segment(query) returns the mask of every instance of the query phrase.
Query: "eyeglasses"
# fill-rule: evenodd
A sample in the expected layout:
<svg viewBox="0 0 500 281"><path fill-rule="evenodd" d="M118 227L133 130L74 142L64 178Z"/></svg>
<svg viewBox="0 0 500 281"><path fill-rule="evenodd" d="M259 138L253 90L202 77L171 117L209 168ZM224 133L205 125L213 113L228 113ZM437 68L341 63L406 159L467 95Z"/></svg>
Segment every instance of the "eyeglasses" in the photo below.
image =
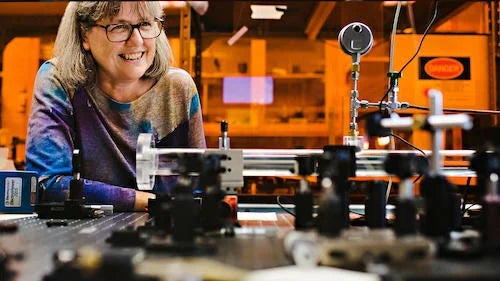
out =
<svg viewBox="0 0 500 281"><path fill-rule="evenodd" d="M133 30L137 28L140 34L143 39L150 39L158 37L160 35L163 28L163 20L158 18L153 21L146 21L135 24L125 23L104 25L94 24L92 26L100 27L105 29L107 38L111 42L121 42L129 40L133 32Z"/></svg>

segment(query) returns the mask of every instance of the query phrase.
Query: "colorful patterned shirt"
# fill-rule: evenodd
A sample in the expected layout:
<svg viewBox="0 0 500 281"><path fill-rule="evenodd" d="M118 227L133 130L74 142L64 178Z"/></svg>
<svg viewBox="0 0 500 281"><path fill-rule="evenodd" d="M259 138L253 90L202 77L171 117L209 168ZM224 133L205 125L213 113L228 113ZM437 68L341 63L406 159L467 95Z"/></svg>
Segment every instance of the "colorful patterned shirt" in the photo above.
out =
<svg viewBox="0 0 500 281"><path fill-rule="evenodd" d="M97 87L91 91L85 87L74 89L67 89L61 84L53 61L47 61L40 68L37 74L29 122L26 149L26 170L38 172L44 202L62 202L67 198L72 174L72 151L79 148L81 161L81 176L84 182L84 194L87 204L113 204L116 211L132 211L135 203L136 177L135 163L137 140L140 133L151 133L154 137L155 147L206 148L199 97L195 84L191 76L184 70L172 67L151 89L135 101L128 103L122 103L113 100ZM153 192L169 192L176 180L168 180L154 186Z"/></svg>

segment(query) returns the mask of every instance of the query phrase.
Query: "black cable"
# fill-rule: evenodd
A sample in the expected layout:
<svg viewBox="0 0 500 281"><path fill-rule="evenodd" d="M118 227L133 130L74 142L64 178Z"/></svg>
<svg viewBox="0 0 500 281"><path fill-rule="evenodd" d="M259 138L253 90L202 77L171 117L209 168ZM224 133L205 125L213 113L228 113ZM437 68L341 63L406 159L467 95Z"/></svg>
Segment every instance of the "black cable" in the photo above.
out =
<svg viewBox="0 0 500 281"><path fill-rule="evenodd" d="M427 157L426 153L422 150L412 144L406 140L399 136L392 133L391 132L391 136L394 137L403 142L412 148L418 151L423 154L424 157ZM424 175L420 174L419 173L418 177L413 180L413 183L415 183Z"/></svg>
<svg viewBox="0 0 500 281"><path fill-rule="evenodd" d="M286 212L291 215L295 217L296 216L295 213L289 210L284 206L282 204L280 201L280 196L279 194L276 198L277 204Z"/></svg>
<svg viewBox="0 0 500 281"><path fill-rule="evenodd" d="M424 39L428 33L429 30L432 25L437 17L438 9L438 0L437 0L435 1L434 2L434 9L433 7L434 12L432 17L423 33L422 37L420 41L417 49L413 56L405 63L399 72L400 75L406 67L413 61L418 54L422 46Z"/></svg>
<svg viewBox="0 0 500 281"><path fill-rule="evenodd" d="M435 0L434 2L433 15L426 28L423 33L422 37L420 41L417 49L413 56L405 63L399 72L400 76L403 71L409 64L410 62L414 60L421 48L423 43L424 39L428 33L429 30L432 25L437 17L439 0ZM458 112L465 113L488 114L500 114L500 111L486 110L474 110L452 109L443 109L444 112ZM411 108L425 110L429 110L429 108L427 107L411 105L408 107ZM387 96L387 92L384 97Z"/></svg>
<svg viewBox="0 0 500 281"><path fill-rule="evenodd" d="M413 183L415 184L415 183L424 175L420 174L417 176L418 177L414 179Z"/></svg>
<svg viewBox="0 0 500 281"><path fill-rule="evenodd" d="M423 155L427 157L426 153L424 151L417 147L412 144L406 140L399 136L391 133L390 135L394 137L403 142L412 148L418 151L423 154Z"/></svg>
<svg viewBox="0 0 500 281"><path fill-rule="evenodd" d="M472 208L474 206L479 204L476 203L471 204L469 207L468 206L465 210L465 212L466 212Z"/></svg>
<svg viewBox="0 0 500 281"><path fill-rule="evenodd" d="M500 111L490 110L477 110L465 109L447 108L443 108L443 112L454 112L465 113L484 114L500 114ZM428 107L424 106L410 105L409 108L410 108L429 111L431 109Z"/></svg>
<svg viewBox="0 0 500 281"><path fill-rule="evenodd" d="M422 110L429 111L430 109L429 107L421 106L413 105L409 105L409 108L417 109Z"/></svg>
<svg viewBox="0 0 500 281"><path fill-rule="evenodd" d="M464 216L466 211L466 201L467 201L469 186L470 188L471 177L468 177L466 182L466 186L464 188L464 192L462 204L462 216Z"/></svg>
<svg viewBox="0 0 500 281"><path fill-rule="evenodd" d="M438 8L438 0L434 0L434 12L432 17L426 27L420 41L417 49L413 55L403 66L398 73L398 76L401 77L403 71L415 58L418 54L422 46L424 39L428 33L428 32L430 28L434 22L437 16ZM390 91L393 89L393 85L391 85L380 100L379 105L379 113L382 113L382 104L384 99L388 96Z"/></svg>
<svg viewBox="0 0 500 281"><path fill-rule="evenodd" d="M382 114L382 106L383 100L387 97L388 97L389 92L393 90L393 86L392 86L390 87L389 87L382 98L380 99L378 107L379 109L379 113Z"/></svg>
<svg viewBox="0 0 500 281"><path fill-rule="evenodd" d="M465 109L446 108L443 108L443 111L446 112L453 112L464 113L483 114L500 114L500 111L490 110L483 110Z"/></svg>

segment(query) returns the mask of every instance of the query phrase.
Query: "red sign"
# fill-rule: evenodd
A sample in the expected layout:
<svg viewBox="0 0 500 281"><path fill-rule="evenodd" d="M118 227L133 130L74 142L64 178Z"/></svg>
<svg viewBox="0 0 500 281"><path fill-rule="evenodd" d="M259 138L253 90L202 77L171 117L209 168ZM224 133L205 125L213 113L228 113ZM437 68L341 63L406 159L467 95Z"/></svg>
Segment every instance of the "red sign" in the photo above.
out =
<svg viewBox="0 0 500 281"><path fill-rule="evenodd" d="M432 59L425 63L424 68L425 73L431 77L437 79L453 79L459 77L464 71L464 65L459 61L453 58L440 57Z"/></svg>

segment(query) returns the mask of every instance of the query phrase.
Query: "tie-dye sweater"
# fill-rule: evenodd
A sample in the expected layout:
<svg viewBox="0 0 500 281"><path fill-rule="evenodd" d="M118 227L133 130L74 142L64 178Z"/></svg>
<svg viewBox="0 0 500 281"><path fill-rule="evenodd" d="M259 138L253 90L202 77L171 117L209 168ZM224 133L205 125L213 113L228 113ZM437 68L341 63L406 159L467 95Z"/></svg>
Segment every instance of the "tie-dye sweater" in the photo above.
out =
<svg viewBox="0 0 500 281"><path fill-rule="evenodd" d="M81 164L81 176L84 182L84 195L87 203L98 204L113 204L116 211L132 211L135 203L136 178L135 163L137 139L140 133L152 133L157 147L183 147L206 148L199 97L193 80L187 72L181 69L173 68L146 93L132 103L122 103L114 101L96 87L91 91L84 87L73 89L65 89L59 79L53 62L47 61L42 65L37 73L29 122L26 146L26 170L37 171L43 192L43 202L61 202L67 198L72 174L72 150L80 149ZM171 186L156 186L154 192L167 192Z"/></svg>

